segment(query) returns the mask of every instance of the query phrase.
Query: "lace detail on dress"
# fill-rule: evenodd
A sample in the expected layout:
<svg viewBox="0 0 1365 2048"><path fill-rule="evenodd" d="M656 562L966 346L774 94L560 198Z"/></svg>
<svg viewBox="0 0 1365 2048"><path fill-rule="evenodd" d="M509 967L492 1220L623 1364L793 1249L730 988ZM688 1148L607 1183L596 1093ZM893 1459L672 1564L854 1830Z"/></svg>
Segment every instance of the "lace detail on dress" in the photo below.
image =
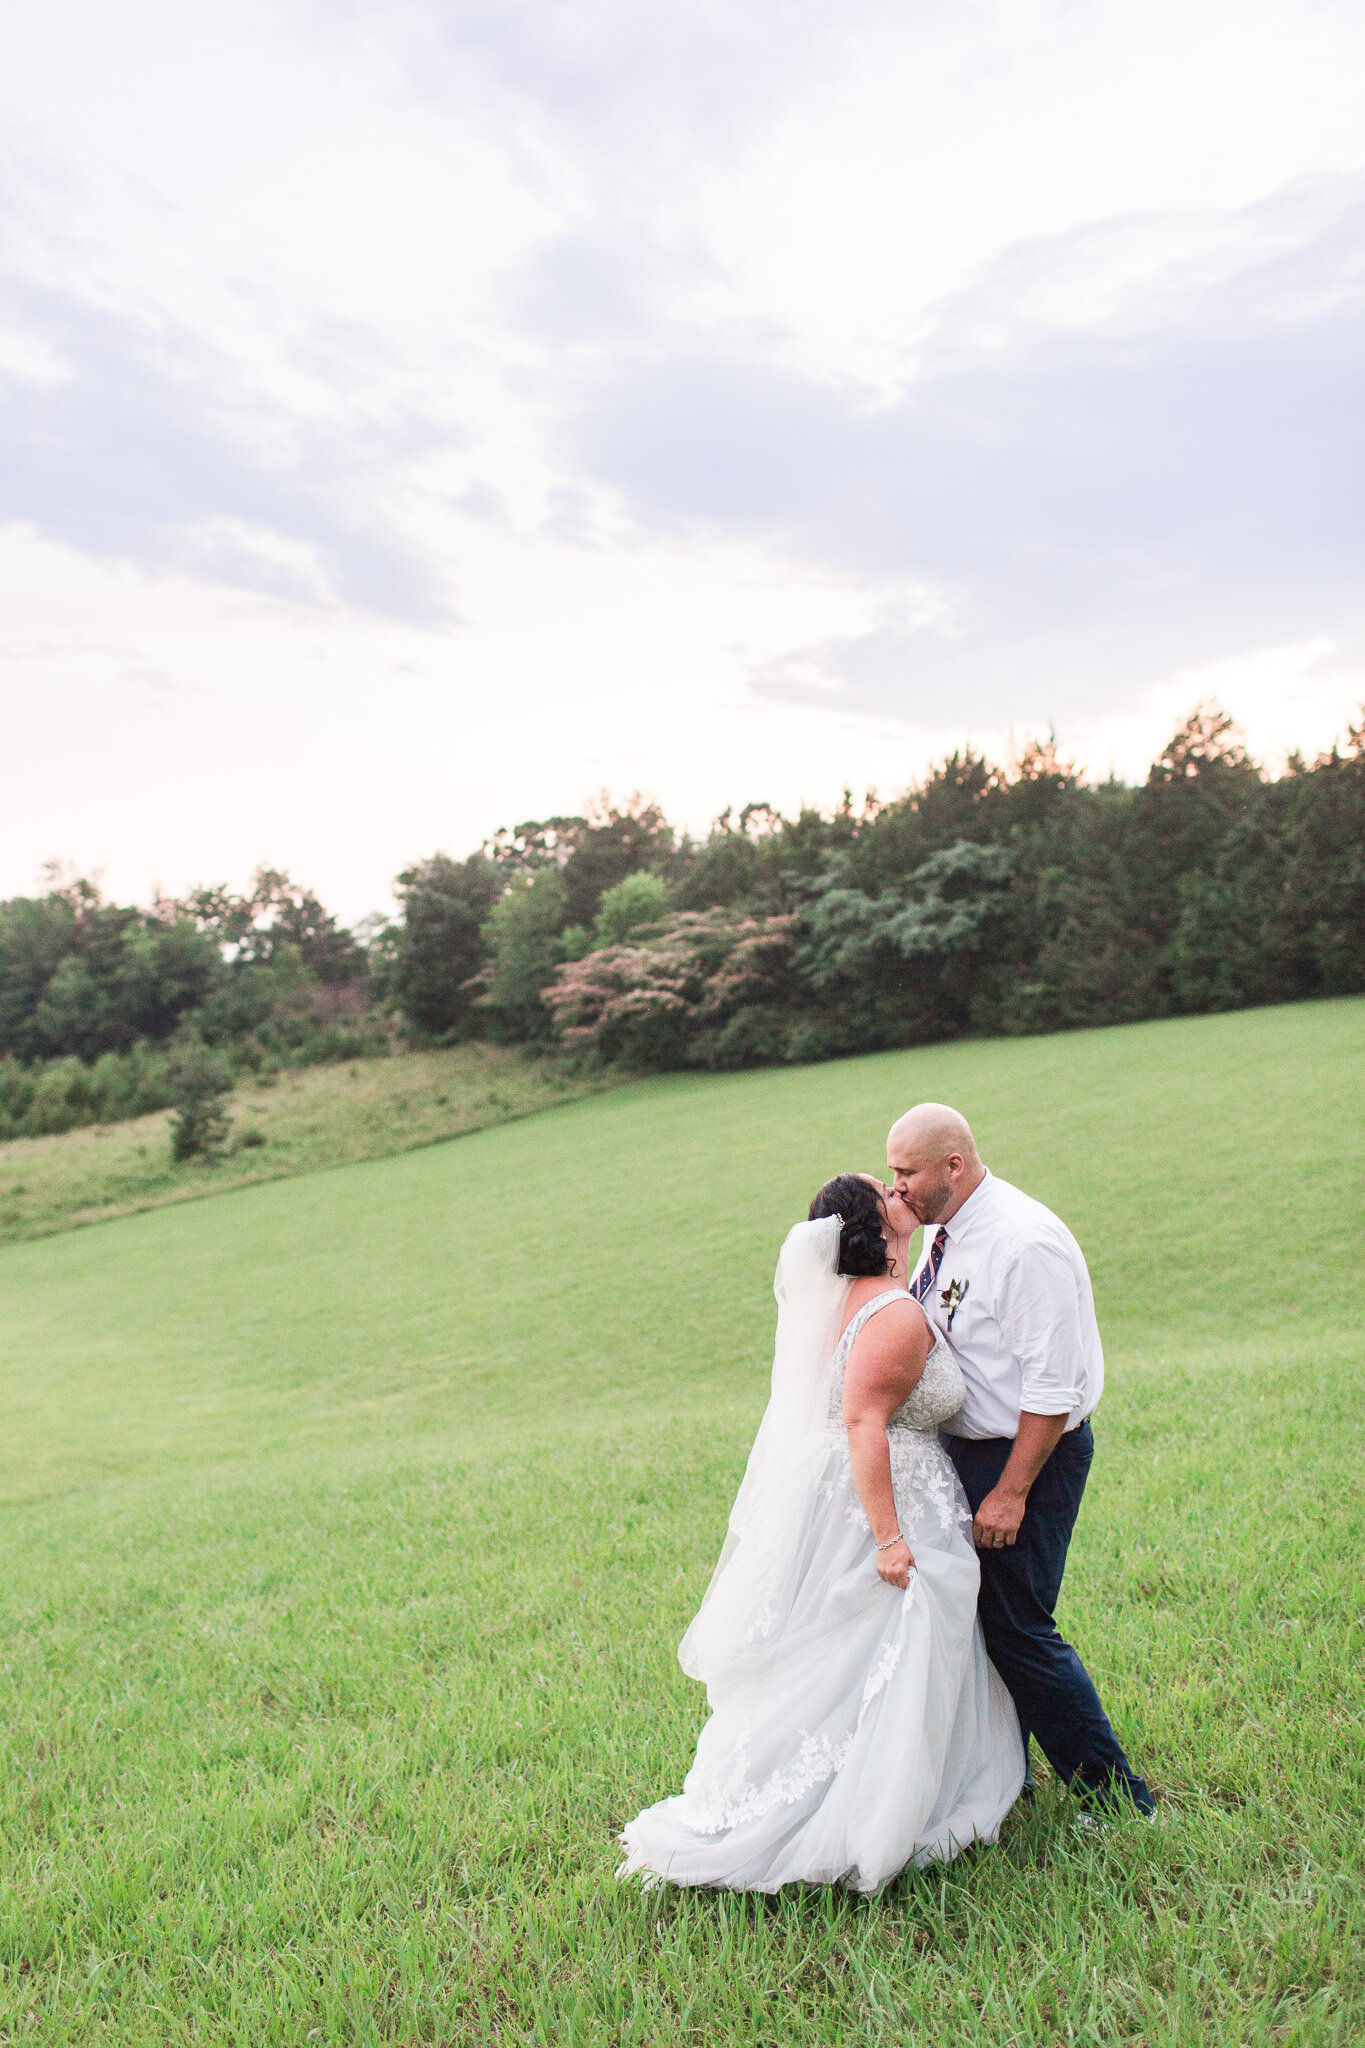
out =
<svg viewBox="0 0 1365 2048"><path fill-rule="evenodd" d="M937 1428L958 1410L965 1393L965 1383L957 1362L939 1334L932 1331L933 1341L920 1381L890 1419L887 1430L893 1483L900 1529L912 1548L931 1520L947 1535L955 1525L969 1529L971 1519L952 1464L937 1442ZM847 1362L857 1336L870 1317L892 1302L907 1298L903 1290L888 1290L865 1304L850 1321L831 1360L827 1447L833 1449L847 1442L842 1420L843 1381ZM871 1534L856 1489L846 1503L845 1520Z"/></svg>
<svg viewBox="0 0 1365 2048"><path fill-rule="evenodd" d="M789 1770L772 1772L763 1785L755 1785L748 1777L748 1741L739 1744L733 1770L722 1786L688 1786L688 1799L696 1801L690 1824L702 1835L716 1834L758 1819L778 1805L794 1803L838 1773L846 1760L853 1742L852 1735L839 1742L805 1733Z"/></svg>
<svg viewBox="0 0 1365 2048"><path fill-rule="evenodd" d="M764 1599L757 1608L746 1634L746 1641L762 1640L770 1636L779 1618L776 1609L770 1601Z"/></svg>
<svg viewBox="0 0 1365 2048"><path fill-rule="evenodd" d="M934 1435L893 1425L887 1431L899 1528L911 1549L931 1522L946 1536L955 1526L970 1531L971 1518L953 1466ZM845 1507L846 1522L872 1535L859 1495L851 1489Z"/></svg>
<svg viewBox="0 0 1365 2048"><path fill-rule="evenodd" d="M890 1427L933 1432L959 1408L965 1395L965 1383L960 1367L942 1338L935 1331L933 1343L921 1378L906 1400L891 1418Z"/></svg>
<svg viewBox="0 0 1365 2048"><path fill-rule="evenodd" d="M871 1701L890 1683L901 1660L904 1644L903 1630L884 1645L880 1658L868 1672L861 1699L858 1725L862 1726L862 1720ZM917 1597L918 1580L912 1577L906 1593L902 1616L905 1610Z"/></svg>
<svg viewBox="0 0 1365 2048"><path fill-rule="evenodd" d="M856 1725L842 1741L804 1731L794 1759L788 1770L774 1770L760 1786L749 1777L749 1740L747 1728L735 1749L732 1768L721 1784L697 1784L695 1773L690 1775L686 1793L693 1808L689 1823L700 1834L713 1835L761 1818L777 1806L793 1804L838 1774L846 1762L872 1702L891 1681L900 1662L905 1638L900 1628L866 1675ZM903 1598L902 1614L917 1598L917 1583L913 1578Z"/></svg>
<svg viewBox="0 0 1365 2048"><path fill-rule="evenodd" d="M965 1383L958 1364L941 1336L930 1326L932 1343L921 1378L900 1408L891 1417L889 1427L932 1433L956 1411L965 1396ZM831 1361L828 1418L842 1425L842 1397L845 1369L855 1341L868 1320L882 1308L909 1297L905 1290L897 1289L878 1294L853 1316L839 1341Z"/></svg>

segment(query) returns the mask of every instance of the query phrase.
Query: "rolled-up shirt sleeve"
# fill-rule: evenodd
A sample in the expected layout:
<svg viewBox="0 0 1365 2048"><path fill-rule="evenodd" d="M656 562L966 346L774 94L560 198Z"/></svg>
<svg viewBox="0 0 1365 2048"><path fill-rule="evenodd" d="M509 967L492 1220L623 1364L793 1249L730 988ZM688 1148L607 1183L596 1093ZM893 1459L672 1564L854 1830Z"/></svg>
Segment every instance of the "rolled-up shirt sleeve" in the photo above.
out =
<svg viewBox="0 0 1365 2048"><path fill-rule="evenodd" d="M1021 1373L1020 1410L1045 1415L1068 1414L1079 1404L1086 1381L1086 1352L1083 1322L1075 1275L1065 1255L1047 1245L1032 1244L1019 1248L1002 1271L996 1313L1004 1336L1016 1355Z"/></svg>

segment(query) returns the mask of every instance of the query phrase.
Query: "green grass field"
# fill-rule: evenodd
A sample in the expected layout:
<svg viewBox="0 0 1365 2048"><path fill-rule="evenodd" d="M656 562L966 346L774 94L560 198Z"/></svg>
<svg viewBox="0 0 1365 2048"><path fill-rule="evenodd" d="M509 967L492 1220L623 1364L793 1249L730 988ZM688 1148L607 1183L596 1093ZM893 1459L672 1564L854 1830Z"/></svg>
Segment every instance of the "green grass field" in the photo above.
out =
<svg viewBox="0 0 1365 2048"><path fill-rule="evenodd" d="M231 1098L228 1154L214 1163L171 1159L169 1111L53 1135L0 1142L0 1244L332 1166L390 1155L517 1119L559 1102L601 1090L602 1076L574 1075L514 1048L471 1044L296 1070L241 1083Z"/></svg>
<svg viewBox="0 0 1365 2048"><path fill-rule="evenodd" d="M1365 2034L1365 1703L1361 1609L1365 1002L1350 1002L875 1057L821 1068L643 1083L441 1146L176 1206L0 1251L4 1520L0 2040L130 2043L977 2044L1356 2044ZM1091 1255L1111 1374L1062 1610L1131 1752L1165 1798L1162 1825L1083 1834L1056 1793L1010 1819L999 1847L903 1880L878 1899L641 1894L616 1886L613 1829L680 1780L704 1707L673 1649L708 1575L765 1388L775 1247L827 1172L877 1164L891 1115L922 1095L950 1099L971 1115L988 1162L1062 1211Z"/></svg>

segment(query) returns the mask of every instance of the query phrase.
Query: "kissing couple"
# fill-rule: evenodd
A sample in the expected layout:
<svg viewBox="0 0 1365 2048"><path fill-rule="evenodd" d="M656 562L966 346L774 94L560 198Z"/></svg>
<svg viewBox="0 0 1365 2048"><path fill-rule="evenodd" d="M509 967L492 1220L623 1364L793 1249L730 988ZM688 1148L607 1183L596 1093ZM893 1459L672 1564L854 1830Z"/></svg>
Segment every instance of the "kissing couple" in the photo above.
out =
<svg viewBox="0 0 1365 2048"><path fill-rule="evenodd" d="M828 1180L783 1245L774 1282L779 1314L770 1395L707 1593L679 1648L684 1671L707 1684L710 1713L681 1793L645 1810L623 1830L622 1877L771 1893L786 1883L836 1883L876 1892L905 1867L948 1860L971 1844L991 1842L1024 1787L1032 1737L1061 1781L1093 1805L1154 1813L1151 1792L1126 1759L1083 1664L1053 1621L1067 1550L1094 1449L1090 1418L1103 1390L1103 1358L1086 1262L1070 1230L1044 1206L985 1169L965 1118L946 1105L921 1104L897 1120L887 1140L892 1186L853 1172ZM909 1240L924 1225L924 1251L916 1273L908 1271Z"/></svg>

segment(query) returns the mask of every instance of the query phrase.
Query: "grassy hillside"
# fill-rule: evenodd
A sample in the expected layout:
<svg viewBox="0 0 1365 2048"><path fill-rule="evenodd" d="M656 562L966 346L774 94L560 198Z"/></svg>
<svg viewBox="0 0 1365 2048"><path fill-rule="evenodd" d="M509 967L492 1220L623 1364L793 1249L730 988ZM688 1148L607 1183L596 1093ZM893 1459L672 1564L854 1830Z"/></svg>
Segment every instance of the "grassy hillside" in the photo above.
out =
<svg viewBox="0 0 1365 2048"><path fill-rule="evenodd" d="M233 1093L228 1156L215 1164L171 1160L169 1111L51 1136L0 1142L0 1242L12 1241L352 1161L386 1156L515 1119L555 1103L595 1092L601 1083L573 1077L516 1049L479 1045L282 1072L270 1081L247 1081Z"/></svg>
<svg viewBox="0 0 1365 2048"><path fill-rule="evenodd" d="M877 1057L832 1067L646 1083L446 1145L7 1248L0 1256L0 1434L5 1525L0 2038L113 2042L992 2043L1352 2043L1365 2027L1360 1827L1365 1791L1358 1248L1365 1215L1365 1003L1342 1003ZM1167 1799L1163 1826L1080 1835L1057 1799L1011 1819L1000 1847L861 1903L822 1894L763 1902L619 1890L611 1831L680 1779L704 1706L673 1648L708 1575L765 1385L775 1246L820 1179L841 1165L876 1166L890 1117L917 1096L949 1098L971 1115L989 1162L1063 1212L1090 1253L1112 1374L1063 1608L1131 1751Z"/></svg>

